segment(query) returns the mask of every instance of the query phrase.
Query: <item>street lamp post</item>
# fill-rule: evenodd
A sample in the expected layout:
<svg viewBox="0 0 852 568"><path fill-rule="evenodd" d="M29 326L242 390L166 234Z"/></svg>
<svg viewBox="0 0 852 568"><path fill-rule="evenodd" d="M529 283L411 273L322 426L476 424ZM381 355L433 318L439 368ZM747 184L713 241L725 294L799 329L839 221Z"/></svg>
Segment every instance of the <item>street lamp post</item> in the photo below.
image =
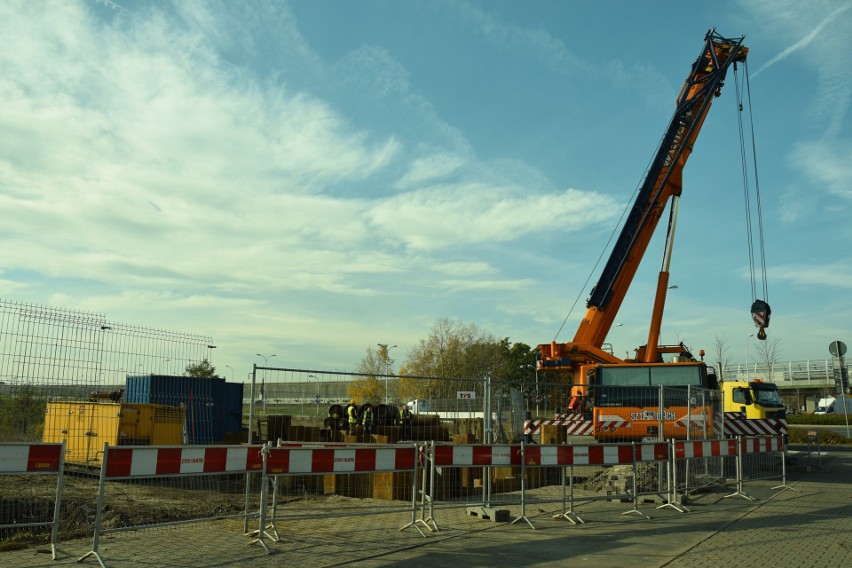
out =
<svg viewBox="0 0 852 568"><path fill-rule="evenodd" d="M264 414L266 414L266 408L265 385L265 380L267 372L267 368L264 368L264 375L263 377L260 391ZM258 356L264 359L264 367L268 366L268 360L276 356L275 354L267 356L257 353L257 357Z"/></svg>
<svg viewBox="0 0 852 568"><path fill-rule="evenodd" d="M388 386L389 372L389 353L390 349L398 347L396 345L388 346L388 344L377 343L377 345L381 348L383 353L385 365L385 405L387 405L389 401L389 390Z"/></svg>
<svg viewBox="0 0 852 568"><path fill-rule="evenodd" d="M320 392L320 387L319 378L312 374L307 377L308 379L312 378L316 380L316 394L315 398L316 410L316 414L319 415Z"/></svg>
<svg viewBox="0 0 852 568"><path fill-rule="evenodd" d="M225 367L231 369L232 373L232 381L234 378L235 372L232 366L228 365L225 365Z"/></svg>

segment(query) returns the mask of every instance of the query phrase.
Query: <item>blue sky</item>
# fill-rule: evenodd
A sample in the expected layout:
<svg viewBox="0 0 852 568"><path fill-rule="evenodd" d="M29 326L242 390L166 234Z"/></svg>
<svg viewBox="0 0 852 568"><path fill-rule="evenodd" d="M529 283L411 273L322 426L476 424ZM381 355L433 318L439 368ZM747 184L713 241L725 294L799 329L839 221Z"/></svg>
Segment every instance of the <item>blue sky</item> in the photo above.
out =
<svg viewBox="0 0 852 568"><path fill-rule="evenodd" d="M0 197L4 214L0 298L102 313L111 320L214 337L214 366L249 371L258 354L275 354L278 366L351 370L376 343L397 344L396 362L442 318L472 323L494 335L531 344L571 340L584 311L596 264L671 117L674 101L710 27L731 38L745 35L772 322L768 331L784 359L828 359L828 344L836 338L852 344L852 165L849 109L852 96L852 2L771 0L706 2L420 1L165 2L57 0L0 2L0 132ZM716 337L727 341L729 361L742 361L747 342L754 353L746 225L734 78L732 73L711 110L686 169L669 293L661 340L713 352ZM608 338L618 356L645 342L663 243L655 238Z"/></svg>

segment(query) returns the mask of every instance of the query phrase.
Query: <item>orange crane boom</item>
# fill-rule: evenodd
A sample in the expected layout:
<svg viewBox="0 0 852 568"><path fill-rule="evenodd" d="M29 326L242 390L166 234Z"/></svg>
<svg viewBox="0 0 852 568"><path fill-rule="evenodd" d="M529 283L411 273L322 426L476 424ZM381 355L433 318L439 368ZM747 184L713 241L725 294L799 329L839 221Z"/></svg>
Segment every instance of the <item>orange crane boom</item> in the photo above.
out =
<svg viewBox="0 0 852 568"><path fill-rule="evenodd" d="M538 370L572 372L587 363L624 363L621 359L601 349L658 224L670 201L672 205L665 255L658 283L647 346L637 351L637 360L650 363L658 361L660 352L671 352L671 348L658 347L660 326L668 283L668 267L679 199L682 189L682 173L714 98L719 95L729 67L746 59L748 50L742 43L744 38L724 38L711 29L705 37L704 47L694 63L677 99L676 109L604 269L587 302L587 313L580 324L572 341L565 343L554 342L537 346L540 354L537 364Z"/></svg>

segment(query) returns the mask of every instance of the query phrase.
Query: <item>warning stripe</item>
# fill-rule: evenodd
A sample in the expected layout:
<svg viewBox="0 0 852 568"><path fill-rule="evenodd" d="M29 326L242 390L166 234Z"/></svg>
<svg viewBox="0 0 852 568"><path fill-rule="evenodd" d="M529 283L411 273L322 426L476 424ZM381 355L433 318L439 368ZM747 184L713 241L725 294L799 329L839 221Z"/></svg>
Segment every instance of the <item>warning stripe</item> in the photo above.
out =
<svg viewBox="0 0 852 568"><path fill-rule="evenodd" d="M736 455L736 440L708 440L706 441L678 441L674 442L674 454L676 459L685 459L711 457L732 456Z"/></svg>
<svg viewBox="0 0 852 568"><path fill-rule="evenodd" d="M23 473L58 473L63 460L61 444L0 444L0 474Z"/></svg>
<svg viewBox="0 0 852 568"><path fill-rule="evenodd" d="M211 473L242 473L262 470L261 446L222 446L194 447L111 447L106 450L106 478L156 476L187 475Z"/></svg>
<svg viewBox="0 0 852 568"><path fill-rule="evenodd" d="M556 416L554 419L547 419L525 420L524 424L525 434L531 434L537 432L541 426L559 426L567 424L571 424L585 421L581 414L564 414Z"/></svg>
<svg viewBox="0 0 852 568"><path fill-rule="evenodd" d="M742 447L744 453L765 453L782 451L784 447L783 438L779 436L780 437L747 438L742 439Z"/></svg>
<svg viewBox="0 0 852 568"><path fill-rule="evenodd" d="M726 437L747 436L767 436L788 435L788 425L786 419L747 419L745 413L739 412L724 412L724 428L723 426L722 415L718 413L714 414L714 431L718 434L722 434Z"/></svg>
<svg viewBox="0 0 852 568"><path fill-rule="evenodd" d="M668 457L668 444L664 442L657 443L629 444L557 445L498 446L435 446L435 464L441 466L484 466L521 465L521 459L526 466L613 465L621 465L639 462L666 461ZM494 448L497 452L489 452L488 448Z"/></svg>
<svg viewBox="0 0 852 568"><path fill-rule="evenodd" d="M267 474L283 474L348 473L361 472L383 472L412 470L414 467L416 452L414 447L396 448L293 448L272 448L267 459Z"/></svg>
<svg viewBox="0 0 852 568"><path fill-rule="evenodd" d="M510 465L520 465L521 461L520 445L511 446L503 445L472 445L452 446L436 445L434 449L435 466L487 466Z"/></svg>

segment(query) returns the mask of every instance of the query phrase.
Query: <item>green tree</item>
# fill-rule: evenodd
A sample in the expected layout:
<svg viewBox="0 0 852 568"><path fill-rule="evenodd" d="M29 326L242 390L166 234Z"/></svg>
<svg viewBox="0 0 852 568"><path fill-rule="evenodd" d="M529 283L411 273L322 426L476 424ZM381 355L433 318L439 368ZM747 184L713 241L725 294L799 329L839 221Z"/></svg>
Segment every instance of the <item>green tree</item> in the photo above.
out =
<svg viewBox="0 0 852 568"><path fill-rule="evenodd" d="M185 375L190 377L211 378L216 378L216 369L206 358L199 363L191 363L186 366L185 371Z"/></svg>
<svg viewBox="0 0 852 568"><path fill-rule="evenodd" d="M0 397L0 440L20 442L36 441L41 439L44 422L45 408L45 401L35 396L31 389L28 387L14 394Z"/></svg>

